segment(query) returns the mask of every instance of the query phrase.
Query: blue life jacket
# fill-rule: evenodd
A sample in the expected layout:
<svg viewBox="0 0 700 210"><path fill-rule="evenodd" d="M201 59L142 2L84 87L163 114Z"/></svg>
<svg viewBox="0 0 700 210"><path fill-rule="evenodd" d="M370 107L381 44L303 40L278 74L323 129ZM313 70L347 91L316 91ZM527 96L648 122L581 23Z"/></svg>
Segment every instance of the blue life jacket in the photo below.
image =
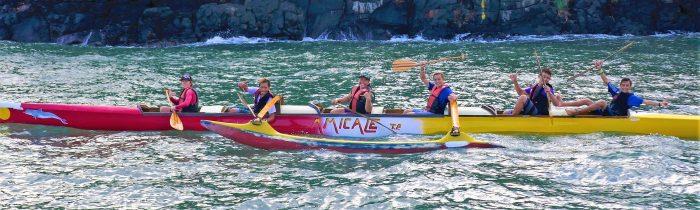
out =
<svg viewBox="0 0 700 210"><path fill-rule="evenodd" d="M540 94L540 89L542 89L543 88L538 85L540 84L535 84L531 89L531 91L529 97L532 102L537 109L539 115L549 115L549 102L546 95L546 92L542 91L545 94ZM553 87L551 84L547 83L551 90Z"/></svg>

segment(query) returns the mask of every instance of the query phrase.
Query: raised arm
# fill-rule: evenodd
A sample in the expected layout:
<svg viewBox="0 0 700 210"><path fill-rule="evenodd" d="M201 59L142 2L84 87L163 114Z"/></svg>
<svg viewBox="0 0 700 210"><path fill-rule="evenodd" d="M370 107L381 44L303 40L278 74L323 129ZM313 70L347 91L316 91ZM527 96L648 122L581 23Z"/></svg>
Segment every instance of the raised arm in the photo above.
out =
<svg viewBox="0 0 700 210"><path fill-rule="evenodd" d="M524 92L520 86L519 86L517 78L517 74L510 74L509 77L513 83L514 84L514 88L518 96L524 94Z"/></svg>
<svg viewBox="0 0 700 210"><path fill-rule="evenodd" d="M606 87L608 86L609 80L602 69L603 61L597 60L599 61L594 61L594 65L600 75L601 79Z"/></svg>
<svg viewBox="0 0 700 210"><path fill-rule="evenodd" d="M426 64L424 63L421 65L420 78L423 83L423 84L427 86L429 84L429 80L427 79L426 70Z"/></svg>

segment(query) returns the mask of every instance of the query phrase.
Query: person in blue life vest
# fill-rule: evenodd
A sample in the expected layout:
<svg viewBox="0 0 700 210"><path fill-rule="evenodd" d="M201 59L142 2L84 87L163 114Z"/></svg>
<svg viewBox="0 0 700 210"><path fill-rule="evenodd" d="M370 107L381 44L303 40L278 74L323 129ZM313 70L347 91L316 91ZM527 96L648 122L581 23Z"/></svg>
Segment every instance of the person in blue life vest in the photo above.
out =
<svg viewBox="0 0 700 210"><path fill-rule="evenodd" d="M198 94L194 89L191 75L188 72L182 75L180 81L183 88L178 98L170 89L166 89L168 97L168 99L175 105L171 106L164 106L160 107L160 112L171 112L175 111L180 112L199 112L198 99Z"/></svg>
<svg viewBox="0 0 700 210"><path fill-rule="evenodd" d="M564 102L561 101L561 97L555 97L554 95L555 91L553 86L549 83L552 73L551 69L545 67L541 69L538 75L538 82L523 90L518 83L517 74L511 74L509 76L514 85L514 89L518 95L518 99L513 109L504 111L504 114L511 115L549 115L549 109L551 105L557 106L561 106Z"/></svg>
<svg viewBox="0 0 700 210"><path fill-rule="evenodd" d="M271 83L269 79L265 78L260 78L258 81L258 87L248 87L246 82L239 82L237 86L241 90L250 95L254 95L254 103L252 109L255 115L257 115L274 95L271 92ZM250 113L249 109L242 105L233 107L229 107L226 112ZM274 106L269 109L266 115L268 121L274 121L276 110Z"/></svg>
<svg viewBox="0 0 700 210"><path fill-rule="evenodd" d="M629 116L629 109L633 107L638 107L643 104L661 107L666 107L670 104L666 101L661 102L643 99L632 92L632 80L628 78L622 78L619 84L619 88L610 82L602 69L603 61L594 61L594 65L600 75L602 81L607 87L608 91L612 97L610 104L603 100L599 100L588 106L581 108L575 108L565 109L568 115L590 114L591 113L598 115L609 116Z"/></svg>
<svg viewBox="0 0 700 210"><path fill-rule="evenodd" d="M358 77L358 85L352 86L350 93L342 97L331 100L331 103L335 105L336 104L349 102L349 109L358 113L363 114L367 114L371 113L373 106L373 97L374 95L371 88L371 78L368 76L363 74ZM344 108L336 108L330 111L331 114L342 114L352 112Z"/></svg>
<svg viewBox="0 0 700 210"><path fill-rule="evenodd" d="M431 75L433 80L432 82L427 79L426 70L426 64L422 64L420 72L420 78L422 82L427 88L430 94L427 101L427 105L423 108L419 109L408 109L404 110L404 114L417 114L421 115L426 114L433 114L444 115L445 110L447 106L451 101L457 101L457 96L452 90L445 80L445 74L442 72L435 72ZM459 133L459 127L453 127L451 133L455 134Z"/></svg>

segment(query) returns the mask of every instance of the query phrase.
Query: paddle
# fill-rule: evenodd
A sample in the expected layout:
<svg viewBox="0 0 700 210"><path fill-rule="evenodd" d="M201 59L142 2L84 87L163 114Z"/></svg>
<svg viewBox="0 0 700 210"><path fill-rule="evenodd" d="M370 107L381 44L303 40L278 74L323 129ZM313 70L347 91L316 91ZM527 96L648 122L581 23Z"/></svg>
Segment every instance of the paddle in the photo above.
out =
<svg viewBox="0 0 700 210"><path fill-rule="evenodd" d="M466 59L466 55L464 54L459 55L461 56L450 57L446 57L434 60L419 63L409 59L401 59L395 60L392 64L392 70L395 72L401 72L409 70L413 68L414 67L419 66L425 64L432 64L444 61L446 61L454 59L458 59L462 60Z"/></svg>
<svg viewBox="0 0 700 210"><path fill-rule="evenodd" d="M253 116L254 118L258 118L257 117L254 113L254 112L250 106L249 105L247 101L240 92L236 92L240 101L242 102L245 107L247 107L250 112Z"/></svg>
<svg viewBox="0 0 700 210"><path fill-rule="evenodd" d="M262 119L269 110L270 109L274 106L275 103L281 99L281 96L277 95L272 98L272 99L267 102L265 106L261 109L257 116L258 119Z"/></svg>
<svg viewBox="0 0 700 210"><path fill-rule="evenodd" d="M455 132L454 128L455 129L456 127L458 129L460 127L459 120L459 114L456 100L454 101L450 101L450 113L452 121L453 129L451 132L450 131L450 135L455 136L459 136L459 133Z"/></svg>
<svg viewBox="0 0 700 210"><path fill-rule="evenodd" d="M604 62L611 58L615 55L625 50L637 42L631 42L616 51L612 53L604 59L602 61ZM581 76L590 71L593 70L594 67L589 67L589 68L569 78L568 81L570 81L574 80L578 77Z"/></svg>
<svg viewBox="0 0 700 210"><path fill-rule="evenodd" d="M350 111L355 114L365 118L368 120L369 120L378 124L392 132L394 133L392 134L397 134L397 132L383 124L378 121L378 120L370 118L369 116L359 113L354 110L353 110L342 104L337 104L340 106L345 109Z"/></svg>
<svg viewBox="0 0 700 210"><path fill-rule="evenodd" d="M172 113L170 119L170 126L175 129L181 131L185 129L181 120L177 114L176 110L171 110ZM171 107L175 105L173 103L170 99L169 90L167 89L166 88L165 93L167 100L171 106Z"/></svg>

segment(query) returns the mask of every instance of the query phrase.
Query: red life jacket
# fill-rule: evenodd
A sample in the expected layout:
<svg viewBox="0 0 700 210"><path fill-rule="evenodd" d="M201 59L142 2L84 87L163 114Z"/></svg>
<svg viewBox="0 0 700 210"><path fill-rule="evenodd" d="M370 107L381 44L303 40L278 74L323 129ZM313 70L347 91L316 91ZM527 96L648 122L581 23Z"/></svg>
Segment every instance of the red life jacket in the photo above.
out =
<svg viewBox="0 0 700 210"><path fill-rule="evenodd" d="M443 89L449 87L449 85L445 84L441 85L443 86L438 87L434 87L432 91L431 89L431 93L428 99L426 108L424 109L428 110L431 110L433 104L438 97L440 93L441 93Z"/></svg>
<svg viewBox="0 0 700 210"><path fill-rule="evenodd" d="M364 104L365 106L366 99L362 100L361 97L364 97L364 93L369 92L369 89L362 89L361 90L359 86L356 86L353 91L355 93L353 93L349 108L353 110L354 111L362 113L365 112L366 114L366 110L364 108ZM359 104L363 107L357 107L359 102L363 102Z"/></svg>

